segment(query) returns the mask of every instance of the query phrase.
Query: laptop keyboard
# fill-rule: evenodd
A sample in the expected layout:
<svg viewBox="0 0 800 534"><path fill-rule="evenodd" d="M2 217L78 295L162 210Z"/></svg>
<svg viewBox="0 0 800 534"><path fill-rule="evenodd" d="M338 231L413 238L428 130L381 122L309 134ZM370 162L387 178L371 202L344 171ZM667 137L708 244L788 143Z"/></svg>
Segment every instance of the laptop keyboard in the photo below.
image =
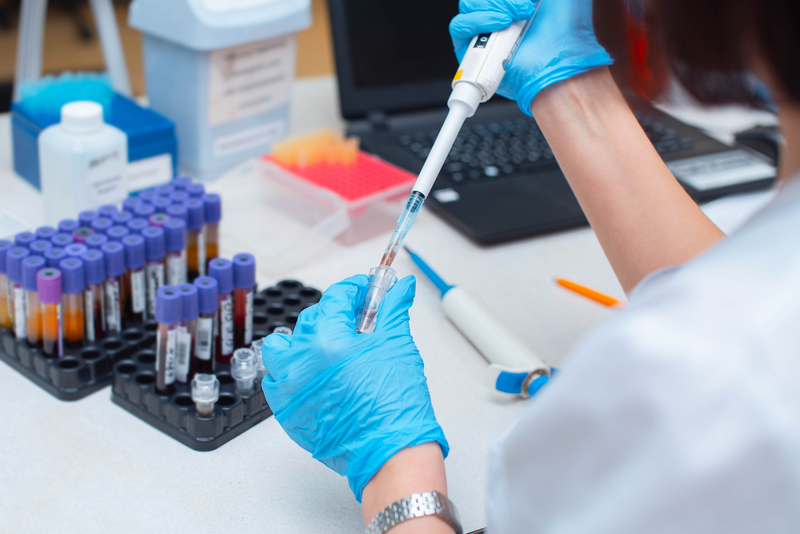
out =
<svg viewBox="0 0 800 534"><path fill-rule="evenodd" d="M465 125L457 137L439 176L439 180L444 179L454 185L511 175L519 171L528 172L556 166L554 156L535 120L527 116L515 120L499 123ZM634 114L658 152L662 153L693 148L691 138L680 138L676 132L648 115L640 113ZM439 131L434 130L426 132L419 132L400 136L399 141L404 148L424 162L427 157Z"/></svg>

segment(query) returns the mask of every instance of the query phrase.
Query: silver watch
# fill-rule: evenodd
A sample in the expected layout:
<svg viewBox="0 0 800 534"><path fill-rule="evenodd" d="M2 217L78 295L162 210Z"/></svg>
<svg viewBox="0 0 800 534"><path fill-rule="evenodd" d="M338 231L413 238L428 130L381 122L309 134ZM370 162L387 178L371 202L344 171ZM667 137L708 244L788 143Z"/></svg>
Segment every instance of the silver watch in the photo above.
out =
<svg viewBox="0 0 800 534"><path fill-rule="evenodd" d="M463 534L455 505L444 495L435 491L430 492L416 493L397 501L380 511L370 522L366 530L366 534L383 534L397 524L410 519L435 515L444 521L458 534Z"/></svg>

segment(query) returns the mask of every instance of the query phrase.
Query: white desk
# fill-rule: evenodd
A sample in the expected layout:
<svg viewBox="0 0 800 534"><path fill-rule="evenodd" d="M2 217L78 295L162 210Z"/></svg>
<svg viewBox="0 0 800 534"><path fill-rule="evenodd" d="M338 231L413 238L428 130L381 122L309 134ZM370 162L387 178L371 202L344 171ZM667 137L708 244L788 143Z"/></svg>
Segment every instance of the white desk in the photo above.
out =
<svg viewBox="0 0 800 534"><path fill-rule="evenodd" d="M272 417L212 453L192 451L109 402L109 388L74 403L59 402L4 364L0 364L0 406L4 406L0 444L0 532L185 532L193 534L225 532L260 533L362 532L361 512L345 481L293 444ZM555 276L567 277L619 297L624 295L592 231L587 228L489 248L478 248L430 212L421 213L408 242L451 282L467 287L528 344L557 366L576 340L611 311L555 286ZM492 397L483 386L484 360L443 316L434 287L420 276L411 328L426 364L426 372L436 414L452 447L446 463L450 497L458 506L467 531L485 526L484 498L489 445L524 408L524 401L502 401ZM383 234L352 247L340 247L317 262L284 274L321 288L374 265L389 236ZM292 133L301 133L324 126L340 127L333 79L299 81L295 89ZM42 218L39 194L10 171L9 120L0 116L0 208L37 226ZM721 206L729 226L767 197L756 194L734 204L733 212ZM400 275L418 274L408 257L400 255L395 265ZM224 210L235 210L237 206L224 203ZM276 280L259 279L262 286Z"/></svg>

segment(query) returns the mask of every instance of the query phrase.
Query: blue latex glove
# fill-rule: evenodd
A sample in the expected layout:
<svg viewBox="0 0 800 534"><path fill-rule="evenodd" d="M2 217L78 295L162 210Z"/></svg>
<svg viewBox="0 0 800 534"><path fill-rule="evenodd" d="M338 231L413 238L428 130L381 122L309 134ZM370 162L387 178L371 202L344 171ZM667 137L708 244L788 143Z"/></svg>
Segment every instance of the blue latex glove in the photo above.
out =
<svg viewBox="0 0 800 534"><path fill-rule="evenodd" d="M422 360L410 333L408 311L415 295L415 280L411 275L399 281L386 296L381 304L374 334L356 333L356 311L363 303L369 277L360 274L333 285L324 293L320 302L300 313L293 335L273 334L265 338L262 347L263 362L268 372L262 383L265 396L277 420L292 439L317 459L338 473L346 476L356 498L360 503L363 488L388 459L403 448L435 441L439 443L446 458L450 447L435 417L426 383Z"/></svg>
<svg viewBox="0 0 800 534"><path fill-rule="evenodd" d="M509 67L497 92L502 96L516 101L523 112L531 117L531 101L545 87L600 66L612 64L612 60L595 38L592 21L592 0L542 0L538 13ZM457 57L460 62L473 36L498 31L510 25L513 21L528 20L534 15L534 4L529 0L461 0L459 4L460 13L450 22L450 32Z"/></svg>

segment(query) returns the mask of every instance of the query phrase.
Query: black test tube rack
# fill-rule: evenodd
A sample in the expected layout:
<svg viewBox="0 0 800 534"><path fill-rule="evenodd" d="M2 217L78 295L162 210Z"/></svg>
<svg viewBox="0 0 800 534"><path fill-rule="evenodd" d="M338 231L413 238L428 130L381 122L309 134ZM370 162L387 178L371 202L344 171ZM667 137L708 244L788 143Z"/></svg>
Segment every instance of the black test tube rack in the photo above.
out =
<svg viewBox="0 0 800 534"><path fill-rule="evenodd" d="M175 393L168 395L159 395L155 390L155 350L153 337L152 345L116 362L112 394L113 402L150 425L196 451L210 451L216 449L270 416L272 412L267 403L261 390L261 384L256 381L254 393L250 395L242 395L237 392L229 365L215 364L215 373L220 382L220 397L214 408L214 415L208 419L199 417L191 397L191 385L177 383ZM257 340L270 334L278 327L285 327L293 331L300 311L320 301L321 292L294 280L285 280L254 295L253 304L253 339Z"/></svg>

